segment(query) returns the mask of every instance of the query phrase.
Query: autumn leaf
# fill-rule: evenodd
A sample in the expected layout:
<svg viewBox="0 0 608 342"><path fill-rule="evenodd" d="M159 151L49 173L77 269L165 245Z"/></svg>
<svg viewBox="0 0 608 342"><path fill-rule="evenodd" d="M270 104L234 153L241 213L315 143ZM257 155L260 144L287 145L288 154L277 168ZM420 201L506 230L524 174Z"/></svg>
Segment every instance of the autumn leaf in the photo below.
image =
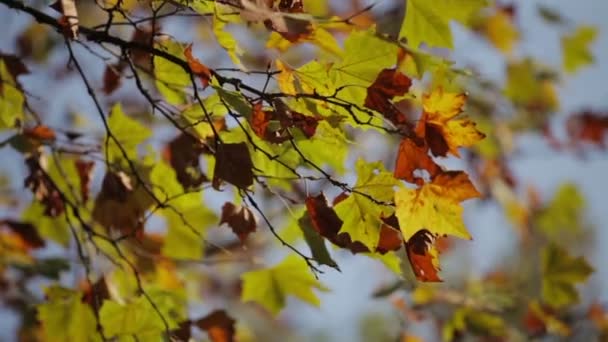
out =
<svg viewBox="0 0 608 342"><path fill-rule="evenodd" d="M211 72L209 68L203 64L196 58L192 54L192 44L189 44L184 50L184 54L190 68L195 75L199 77L204 89L208 86L211 76Z"/></svg>
<svg viewBox="0 0 608 342"><path fill-rule="evenodd" d="M307 213L311 221L312 226L318 234L326 238L331 242L340 247L349 249L354 253L369 251L362 243L351 240L350 236L346 233L339 233L343 223L331 206L330 208L324 194L321 193L314 197L310 196L306 198L306 203Z"/></svg>
<svg viewBox="0 0 608 342"><path fill-rule="evenodd" d="M224 223L228 224L232 230L240 239L241 243L245 242L249 234L253 233L257 227L257 219L250 209L240 205L236 205L230 202L226 202L222 207L222 212L219 225Z"/></svg>
<svg viewBox="0 0 608 342"><path fill-rule="evenodd" d="M26 136L32 139L43 141L55 141L56 137L55 131L49 127L45 125L38 125L28 128L24 128L23 133Z"/></svg>
<svg viewBox="0 0 608 342"><path fill-rule="evenodd" d="M64 35L71 39L77 39L79 31L79 21L76 3L75 0L58 0L49 6L64 15L59 19L60 23L65 23L61 25L64 26Z"/></svg>
<svg viewBox="0 0 608 342"><path fill-rule="evenodd" d="M462 171L448 171L437 175L430 183L426 183L416 190L403 187L395 192L396 215L405 240L409 241L415 233L426 228L430 233L442 236L451 235L469 240L471 237L464 224L462 217L463 208L459 205L462 201L482 195L477 191L466 173Z"/></svg>
<svg viewBox="0 0 608 342"><path fill-rule="evenodd" d="M561 40L563 60L563 67L566 72L573 73L580 69L580 68L593 63L594 59L590 46L596 39L598 33L596 28L591 26L580 26L571 34L563 36Z"/></svg>
<svg viewBox="0 0 608 342"><path fill-rule="evenodd" d="M16 221L8 219L0 220L0 227L5 227L14 233L22 239L28 249L34 248L41 248L46 245L45 241L39 234L37 228L33 224L29 223Z"/></svg>
<svg viewBox="0 0 608 342"><path fill-rule="evenodd" d="M104 71L103 80L103 90L106 95L110 94L120 87L121 81L121 74L123 70L127 64L123 62L119 62L112 65L107 65Z"/></svg>
<svg viewBox="0 0 608 342"><path fill-rule="evenodd" d="M215 154L216 160L213 179L212 183L214 188L219 189L221 181L225 181L241 189L245 189L252 185L254 180L253 173L253 165L249 151L246 143L237 143L229 144L223 143L217 145L217 149Z"/></svg>
<svg viewBox="0 0 608 342"><path fill-rule="evenodd" d="M423 282L438 282L443 281L438 277L438 272L440 269L438 256L439 252L435 246L435 236L426 229L423 229L416 232L406 243L406 250L408 258L417 279Z"/></svg>
<svg viewBox="0 0 608 342"><path fill-rule="evenodd" d="M466 95L457 93L445 92L441 87L437 87L431 93L423 95L423 114L418 124L416 130L419 135L424 137L434 156L446 156L448 152L459 157L458 147L470 147L485 137L485 135L477 130L475 122L465 116L455 118L463 111L463 107L466 101Z"/></svg>
<svg viewBox="0 0 608 342"><path fill-rule="evenodd" d="M202 183L208 181L207 176L202 172L200 164L200 157L203 152L207 150L201 141L186 133L181 133L167 144L163 152L163 157L171 166L175 170L178 182L186 189L198 188Z"/></svg>
<svg viewBox="0 0 608 342"><path fill-rule="evenodd" d="M501 6L498 5L494 13L484 16L480 21L474 24L474 28L486 38L501 52L508 55L512 52L514 46L520 38L519 32L514 22L514 16L511 10L507 7Z"/></svg>
<svg viewBox="0 0 608 342"><path fill-rule="evenodd" d="M325 241L322 235L314 228L310 217L305 213L298 219L297 224L301 230L305 240L311 251L313 259L320 265L326 265L339 270L337 263L332 258L325 244Z"/></svg>
<svg viewBox="0 0 608 342"><path fill-rule="evenodd" d="M96 164L92 161L87 161L79 159L75 161L75 165L80 181L80 193L81 197L84 202L88 201L92 176L93 169Z"/></svg>
<svg viewBox="0 0 608 342"><path fill-rule="evenodd" d="M529 335L536 336L542 336L548 333L563 337L568 337L571 333L571 329L566 322L562 321L558 316L558 312L550 307L542 305L537 301L535 300L529 303L527 310L523 318L523 325Z"/></svg>
<svg viewBox="0 0 608 342"><path fill-rule="evenodd" d="M423 178L415 176L415 171L420 170L426 170L431 178L437 175L442 170L429 155L428 152L429 149L423 141L421 146L418 145L416 140L407 137L402 139L399 145L394 174L395 178L406 180L407 182L414 183L422 186Z"/></svg>
<svg viewBox="0 0 608 342"><path fill-rule="evenodd" d="M211 342L231 342L235 341L235 336L236 332L235 325L236 321L227 314L225 310L215 310L204 317L195 321L195 325L207 333Z"/></svg>
<svg viewBox="0 0 608 342"><path fill-rule="evenodd" d="M369 250L374 250L377 248L383 223L381 217L392 214L392 210L373 201L391 201L394 192L393 188L399 184L392 174L384 169L383 164L379 162L371 163L366 162L362 159L358 159L355 165L355 169L357 173L357 181L354 187L357 191L335 206L335 211L339 218L344 222L339 233L347 233L353 241L358 241L365 245Z"/></svg>
<svg viewBox="0 0 608 342"><path fill-rule="evenodd" d="M32 155L26 159L26 164L28 167L30 174L24 179L24 185L31 190L37 200L44 205L45 209L44 214L51 217L56 217L62 214L65 210L65 206L62 198L52 179L48 175L47 171L43 168L45 156L39 155Z"/></svg>
<svg viewBox="0 0 608 342"><path fill-rule="evenodd" d="M608 113L604 113L587 110L573 114L566 122L566 130L570 140L571 145L577 146L584 142L593 144L602 148L606 148L605 138L608 131Z"/></svg>
<svg viewBox="0 0 608 342"><path fill-rule="evenodd" d="M153 203L152 199L143 187L138 180L121 171L119 172L106 172L102 184L102 188L95 200L92 215L94 219L108 230L118 230L125 234L140 236L143 232L144 215L149 206Z"/></svg>
<svg viewBox="0 0 608 342"><path fill-rule="evenodd" d="M405 119L404 115L397 110L391 101L394 97L403 95L407 93L412 83L409 78L396 69L383 69L378 75L375 80L367 90L367 95L365 99L364 105L368 108L375 110L381 113L390 121L396 125L404 124Z"/></svg>
<svg viewBox="0 0 608 342"><path fill-rule="evenodd" d="M313 289L324 291L328 290L313 277L305 261L296 255L290 255L280 263L272 267L265 269L246 272L241 277L243 284L243 288L241 298L243 302L253 301L258 303L268 310L276 316L285 305L287 296L293 296L299 299L315 306L320 306L320 300L313 291Z"/></svg>

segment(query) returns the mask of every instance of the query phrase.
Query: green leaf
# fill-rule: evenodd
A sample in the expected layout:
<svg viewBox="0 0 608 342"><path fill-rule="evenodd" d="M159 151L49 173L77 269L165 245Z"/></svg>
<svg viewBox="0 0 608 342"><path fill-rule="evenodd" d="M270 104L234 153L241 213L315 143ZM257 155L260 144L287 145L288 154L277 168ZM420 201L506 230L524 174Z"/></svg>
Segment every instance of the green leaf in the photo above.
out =
<svg viewBox="0 0 608 342"><path fill-rule="evenodd" d="M556 245L552 244L544 249L542 253L542 271L543 275L542 286L542 297L544 302L555 308L560 308L574 304L578 302L579 296L574 284L583 282L593 273L593 269L583 257L573 257L564 249Z"/></svg>
<svg viewBox="0 0 608 342"><path fill-rule="evenodd" d="M152 134L151 130L125 114L122 110L120 103L116 103L112 109L108 121L109 128L113 135L118 141L126 153L126 157L133 160L137 160L137 148L139 144L149 138ZM125 159L121 150L113 139L109 139L107 146L108 161L113 162L117 162Z"/></svg>
<svg viewBox="0 0 608 342"><path fill-rule="evenodd" d="M128 303L124 304L109 300L105 300L99 312L100 322L104 329L104 333L109 337L129 335L135 335L139 338L153 339L160 340L160 336L164 329L164 325L161 318L149 302L143 295Z"/></svg>
<svg viewBox="0 0 608 342"><path fill-rule="evenodd" d="M313 229L311 221L309 215L303 212L301 217L298 221L298 224L303 234L305 240L311 251L313 257L318 264L322 265L326 265L339 270L338 266L334 260L331 257L325 243L325 239L320 235Z"/></svg>
<svg viewBox="0 0 608 342"><path fill-rule="evenodd" d="M65 247L70 243L71 235L65 217L62 215L58 217L52 217L45 215L45 209L44 205L37 201L34 201L30 206L26 208L22 214L23 221L33 224L37 229L42 238L53 240Z"/></svg>
<svg viewBox="0 0 608 342"><path fill-rule="evenodd" d="M241 61L240 57L243 53L237 41L231 33L226 30L226 24L227 22L222 14L216 9L215 15L214 15L212 23L212 27L218 43L228 54L229 57L235 65L244 70L246 70Z"/></svg>
<svg viewBox="0 0 608 342"><path fill-rule="evenodd" d="M101 341L100 335L97 333L95 316L90 306L81 301L82 293L58 286L51 286L45 290L47 301L37 306L38 316L38 320L42 323L45 337L45 341Z"/></svg>
<svg viewBox="0 0 608 342"><path fill-rule="evenodd" d="M563 60L563 66L566 72L573 73L583 67L593 63L594 62L594 58L590 50L590 46L596 39L598 33L597 28L590 26L580 26L571 34L563 36L561 40Z"/></svg>
<svg viewBox="0 0 608 342"><path fill-rule="evenodd" d="M580 231L582 211L585 206L584 198L574 183L565 183L558 189L553 198L549 203L536 217L535 223L538 228L549 237L560 238L564 232Z"/></svg>
<svg viewBox="0 0 608 342"><path fill-rule="evenodd" d="M342 174L345 170L344 166L348 152L347 139L343 130L339 127L333 127L325 120L319 122L314 136L309 139L299 140L297 143L298 148L307 159L316 165L321 167L325 164L329 165L338 173Z"/></svg>
<svg viewBox="0 0 608 342"><path fill-rule="evenodd" d="M216 215L203 204L202 194L198 192L186 192L178 181L174 170L164 162L158 162L151 173L151 180L155 187L155 195L169 206L157 212L166 218L167 226L167 234L162 249L163 255L178 259L200 260L203 256L203 242L207 228L218 221Z"/></svg>
<svg viewBox="0 0 608 342"><path fill-rule="evenodd" d="M186 103L186 95L185 88L192 86L192 81L190 75L180 66L162 57L154 57L154 67L155 83L158 90L163 96L167 102L173 105L179 105ZM181 44L170 40L165 40L156 47L174 56L185 61L184 57L184 49Z"/></svg>
<svg viewBox="0 0 608 342"><path fill-rule="evenodd" d="M377 37L375 30L369 30L363 31L356 31L349 35L345 42L344 57L341 62L334 65L329 71L330 79L333 87L337 88L344 87L338 94L339 98L345 101L353 103L360 106L363 106L367 93L367 89L373 82L381 70L395 65L397 56L397 46L394 44ZM334 105L334 109L342 114L345 118L347 122L354 126L361 126L356 122L357 120L365 123L369 122L379 125L383 124L380 117L370 117L369 114L356 111L353 114L357 116L356 120L346 111L340 107Z"/></svg>
<svg viewBox="0 0 608 342"><path fill-rule="evenodd" d="M3 60L0 59L0 129L10 128L14 128L18 122L23 121L24 114L23 111L25 100L23 93L17 88L17 84L8 70Z"/></svg>
<svg viewBox="0 0 608 342"><path fill-rule="evenodd" d="M391 213L390 207L386 206L382 206L374 202L368 197L358 193L352 193L348 198L342 201L335 206L335 212L339 216L343 223L340 233L348 233L352 241L358 241L362 243L371 250L375 250L379 241L382 223L381 216L389 217ZM377 201L387 202L391 201L394 195L394 187L398 185L399 181L394 178L393 174L385 170L384 165L380 162L368 163L361 159L356 162L355 168L358 178L354 189L373 198Z"/></svg>
<svg viewBox="0 0 608 342"><path fill-rule="evenodd" d="M233 110L238 114L244 117L248 120L250 120L253 110L251 105L240 92L226 90L218 86L214 85L213 86L220 98Z"/></svg>
<svg viewBox="0 0 608 342"><path fill-rule="evenodd" d="M433 1L419 0L407 0L406 14L399 34L399 38L407 38L408 44L416 49L422 41L432 47L445 47L452 48L453 46L451 30L449 25L451 20L466 24L470 20L471 16L481 9L486 5L486 0L437 0Z"/></svg>
<svg viewBox="0 0 608 342"><path fill-rule="evenodd" d="M280 263L273 267L261 270L245 272L241 277L243 284L243 289L241 298L243 302L253 301L258 303L270 311L273 315L277 315L286 303L286 299L288 295L293 296L312 305L319 306L320 301L313 291L314 288L324 291L328 290L314 278L304 260L298 256L294 255L290 255Z"/></svg>

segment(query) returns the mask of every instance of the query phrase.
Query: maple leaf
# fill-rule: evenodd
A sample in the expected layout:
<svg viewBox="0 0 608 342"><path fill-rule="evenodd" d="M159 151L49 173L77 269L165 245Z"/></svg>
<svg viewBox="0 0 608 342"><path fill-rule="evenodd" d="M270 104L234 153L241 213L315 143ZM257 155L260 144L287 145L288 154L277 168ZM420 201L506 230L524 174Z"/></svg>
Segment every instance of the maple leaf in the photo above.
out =
<svg viewBox="0 0 608 342"><path fill-rule="evenodd" d="M270 311L273 315L277 315L285 305L287 296L294 296L303 301L316 306L320 306L320 300L313 291L313 289L324 291L328 290L313 277L305 261L296 255L289 255L280 263L270 268L259 270L246 272L241 277L243 282L241 298L243 302L254 301L258 303Z"/></svg>
<svg viewBox="0 0 608 342"><path fill-rule="evenodd" d="M409 78L396 69L383 69L378 75L374 82L368 87L364 105L368 108L375 110L381 113L390 121L396 125L404 124L405 119L404 115L397 110L390 100L397 96L401 96L407 93L412 83Z"/></svg>
<svg viewBox="0 0 608 342"><path fill-rule="evenodd" d="M405 17L399 34L399 38L407 38L409 44L417 49L421 42L423 42L432 47L444 47L451 48L453 47L451 30L449 26L451 20L455 20L461 23L465 24L470 20L471 16L486 6L486 0L437 0L432 2L423 0L408 0Z"/></svg>
<svg viewBox="0 0 608 342"><path fill-rule="evenodd" d="M189 44L184 50L184 54L189 66L193 73L199 77L204 88L206 88L208 85L212 75L210 69L199 61L199 60L192 55L192 44Z"/></svg>
<svg viewBox="0 0 608 342"><path fill-rule="evenodd" d="M344 223L339 233L348 233L352 240L361 242L370 250L374 250L377 248L383 223L381 217L392 213L390 209L379 205L370 199L370 197L377 201L391 201L394 192L393 188L399 184L390 172L386 171L381 162L367 163L362 158L356 161L355 169L357 173L357 181L354 187L358 192L353 193L335 206L336 213Z"/></svg>
<svg viewBox="0 0 608 342"><path fill-rule="evenodd" d="M426 229L431 233L438 235L451 235L469 240L471 237L463 223L462 216L463 208L458 203L482 195L477 191L466 173L462 171L449 171L438 174L431 183L427 183L417 189L411 189L403 187L395 192L396 215L404 238L407 241L421 229Z"/></svg>
<svg viewBox="0 0 608 342"><path fill-rule="evenodd" d="M406 243L406 252L413 271L417 279L424 282L440 282L441 280L438 275L438 271L440 270L438 256L438 251L435 246L436 236L425 229L421 229L414 234Z"/></svg>
<svg viewBox="0 0 608 342"><path fill-rule="evenodd" d="M227 223L235 234L240 238L241 244L245 242L249 234L255 231L257 227L257 219L249 208L228 202L226 202L222 208L222 212L219 224Z"/></svg>
<svg viewBox="0 0 608 342"><path fill-rule="evenodd" d="M583 257L572 257L565 249L553 244L551 244L543 250L542 257L542 271L543 275L542 286L542 297L545 302L552 307L558 309L574 304L578 302L579 296L575 287L576 283L583 282L595 271Z"/></svg>
<svg viewBox="0 0 608 342"><path fill-rule="evenodd" d="M571 329L566 322L563 321L558 318L558 312L547 305L541 305L538 301L534 300L527 304L529 305L523 319L523 326L531 336L541 336L548 333L563 337L568 337L571 333Z"/></svg>
<svg viewBox="0 0 608 342"><path fill-rule="evenodd" d="M125 234L142 234L145 212L152 203L152 199L140 183L122 171L116 172L107 171L102 182L102 188L95 200L92 216L96 221L109 230L115 229Z"/></svg>
<svg viewBox="0 0 608 342"><path fill-rule="evenodd" d="M218 145L215 155L216 159L212 183L214 188L218 189L221 181L223 180L241 189L245 189L253 184L253 164L247 144L243 142L230 144L224 143Z"/></svg>
<svg viewBox="0 0 608 342"><path fill-rule="evenodd" d="M313 227L317 233L326 238L331 242L340 247L348 249L355 253L368 251L367 247L361 243L356 241L352 241L350 237L347 233L339 233L342 226L343 222L338 216L332 207L329 206L323 192L314 197L306 197L306 208Z"/></svg>
<svg viewBox="0 0 608 342"><path fill-rule="evenodd" d="M405 138L400 141L394 173L395 178L404 180L418 185L422 185L423 179L414 175L415 170L427 170L431 178L441 172L441 169L429 155L428 152L429 149L423 141L420 147L415 140L411 138Z"/></svg>
<svg viewBox="0 0 608 342"><path fill-rule="evenodd" d="M589 47L596 39L598 33L596 28L591 26L580 26L571 35L566 35L561 39L563 60L563 67L566 72L573 73L580 69L580 68L593 63L594 59Z"/></svg>
<svg viewBox="0 0 608 342"><path fill-rule="evenodd" d="M236 333L235 326L236 321L227 314L225 310L215 310L204 317L195 321L195 325L208 333L211 342L234 342Z"/></svg>
<svg viewBox="0 0 608 342"><path fill-rule="evenodd" d="M471 146L486 136L475 128L476 124L466 116L462 117L456 118L462 111L466 100L466 95L457 93L445 92L441 87L437 87L429 94L423 95L423 113L416 130L419 136L424 137L434 156L446 156L448 152L459 157L458 147L466 147Z"/></svg>
<svg viewBox="0 0 608 342"><path fill-rule="evenodd" d="M163 152L163 158L168 161L172 168L175 170L177 179L182 186L186 189L196 188L204 182L208 180L206 176L202 171L200 167L200 155L208 149L197 139L186 133L182 133L168 143Z"/></svg>

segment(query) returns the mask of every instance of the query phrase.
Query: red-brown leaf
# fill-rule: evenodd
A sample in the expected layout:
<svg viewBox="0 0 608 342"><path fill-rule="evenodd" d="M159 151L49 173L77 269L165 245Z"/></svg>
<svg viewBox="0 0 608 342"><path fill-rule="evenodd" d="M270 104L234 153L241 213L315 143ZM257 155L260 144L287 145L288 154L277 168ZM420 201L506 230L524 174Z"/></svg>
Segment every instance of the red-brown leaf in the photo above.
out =
<svg viewBox="0 0 608 342"><path fill-rule="evenodd" d="M76 168L80 181L80 191L82 198L84 202L88 201L89 197L90 185L91 181L91 177L94 166L94 162L90 161L80 160L80 159L75 161Z"/></svg>
<svg viewBox="0 0 608 342"><path fill-rule="evenodd" d="M606 148L605 140L606 132L608 132L608 113L598 113L590 111L583 111L585 112L578 113L572 116L567 120L566 127L571 143L571 144L576 145L582 142L592 143L602 148Z"/></svg>
<svg viewBox="0 0 608 342"><path fill-rule="evenodd" d="M367 94L364 105L368 108L375 110L381 113L395 125L402 125L405 121L405 115L395 108L391 101L394 97L403 95L408 92L411 85L411 80L396 69L383 69L378 75L376 79L367 90Z"/></svg>
<svg viewBox="0 0 608 342"><path fill-rule="evenodd" d="M435 236L426 229L422 229L414 234L406 243L406 249L407 255L415 275L419 281L428 282L442 282L438 275L439 269L437 257L438 250L437 252L435 245Z"/></svg>
<svg viewBox="0 0 608 342"><path fill-rule="evenodd" d="M240 238L241 244L245 242L249 234L255 231L257 227L257 221L255 215L246 207L227 202L223 205L220 222L219 224L227 223L235 234Z"/></svg>
<svg viewBox="0 0 608 342"><path fill-rule="evenodd" d="M232 184L241 189L245 189L252 185L254 180L253 173L253 165L247 143L244 142L240 143L235 143L227 144L223 143L218 145L215 156L216 160L214 171L214 178L212 184L215 189L219 189L220 184L222 180Z"/></svg>
<svg viewBox="0 0 608 342"><path fill-rule="evenodd" d="M178 182L186 189L195 188L199 186L204 182L208 181L208 179L201 169L200 164L200 155L207 149L199 140L188 134L182 133L169 142L163 152L163 158L168 161L171 166L175 170Z"/></svg>

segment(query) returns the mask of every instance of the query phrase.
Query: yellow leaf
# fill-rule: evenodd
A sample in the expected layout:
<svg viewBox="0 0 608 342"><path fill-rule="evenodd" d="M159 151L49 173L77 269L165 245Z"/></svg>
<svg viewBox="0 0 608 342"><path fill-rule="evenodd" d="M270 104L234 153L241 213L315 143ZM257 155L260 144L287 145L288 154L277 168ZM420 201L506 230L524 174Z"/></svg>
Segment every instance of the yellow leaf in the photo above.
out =
<svg viewBox="0 0 608 342"><path fill-rule="evenodd" d="M587 65L593 63L594 59L589 47L595 40L597 36L597 28L590 26L582 26L577 28L575 32L570 35L563 36L561 41L563 56L563 66L566 71L571 73L575 72L582 67Z"/></svg>
<svg viewBox="0 0 608 342"><path fill-rule="evenodd" d="M486 136L476 128L476 123L464 116L454 119L462 112L466 99L466 95L462 93L445 92L441 87L437 87L429 94L425 94L422 99L424 112L419 125L425 125L424 132L425 137L434 155L445 156L448 152L459 157L458 147L470 147L482 139Z"/></svg>
<svg viewBox="0 0 608 342"><path fill-rule="evenodd" d="M294 70L282 62L281 60L277 59L275 62L277 68L280 72L277 77L278 86L283 93L290 95L295 95L297 92L295 86L295 81Z"/></svg>
<svg viewBox="0 0 608 342"><path fill-rule="evenodd" d="M433 234L444 235L451 235L469 240L471 237L464 224L462 217L463 209L458 202L481 196L470 181L467 174L462 171L451 171L438 175L431 183L427 183L417 189L401 188L395 194L396 214L405 241L409 240L415 233L422 229L426 229Z"/></svg>

